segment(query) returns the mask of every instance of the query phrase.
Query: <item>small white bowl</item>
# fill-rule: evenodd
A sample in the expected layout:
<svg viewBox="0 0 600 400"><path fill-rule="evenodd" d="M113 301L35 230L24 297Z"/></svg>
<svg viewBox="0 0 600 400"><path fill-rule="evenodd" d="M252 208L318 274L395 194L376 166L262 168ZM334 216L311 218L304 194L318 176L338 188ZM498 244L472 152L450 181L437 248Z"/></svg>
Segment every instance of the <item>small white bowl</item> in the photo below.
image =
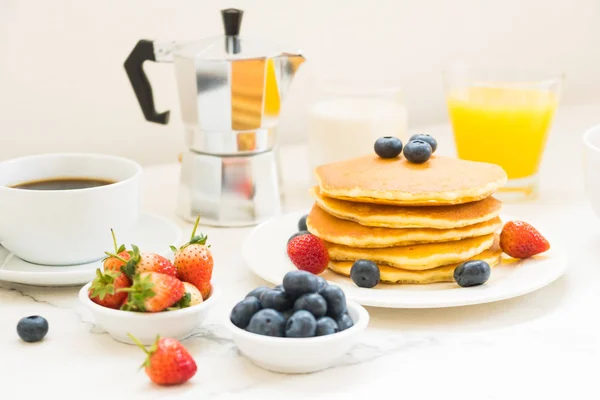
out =
<svg viewBox="0 0 600 400"><path fill-rule="evenodd" d="M168 311L157 313L142 313L118 310L100 306L89 299L88 293L91 282L82 287L79 293L79 299L92 313L95 323L107 331L110 336L123 343L134 344L128 336L129 332L141 341L145 345L152 345L158 336L172 338L179 340L184 339L191 335L192 331L205 320L209 310L215 303L220 295L219 289L213 284L210 297L203 303L179 310Z"/></svg>
<svg viewBox="0 0 600 400"><path fill-rule="evenodd" d="M307 373L319 371L330 367L350 349L355 342L357 335L365 329L369 322L369 315L365 308L354 302L347 301L348 312L355 324L351 327L344 331L329 335L310 338L285 338L265 336L252 333L237 327L227 318L228 326L232 334L234 342L242 353L258 366L271 371L286 373Z"/></svg>
<svg viewBox="0 0 600 400"><path fill-rule="evenodd" d="M600 124L587 130L583 135L584 153L584 176L586 193L592 207L596 215L600 218L600 177L598 173L600 170Z"/></svg>

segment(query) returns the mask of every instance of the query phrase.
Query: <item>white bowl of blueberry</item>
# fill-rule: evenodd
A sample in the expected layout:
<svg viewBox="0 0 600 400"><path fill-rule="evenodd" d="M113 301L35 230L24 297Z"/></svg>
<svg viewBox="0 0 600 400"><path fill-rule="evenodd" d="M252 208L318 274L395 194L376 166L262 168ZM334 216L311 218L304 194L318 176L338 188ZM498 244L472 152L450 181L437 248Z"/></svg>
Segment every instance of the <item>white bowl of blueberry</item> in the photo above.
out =
<svg viewBox="0 0 600 400"><path fill-rule="evenodd" d="M368 312L359 304L346 300L344 293L338 286L328 284L323 278L305 271L293 271L286 274L281 285L274 288L258 287L247 294L246 298L235 305L230 315L229 326L235 343L241 352L257 365L268 370L286 373L306 373L319 371L330 367L352 347L359 333L367 327L369 320Z"/></svg>

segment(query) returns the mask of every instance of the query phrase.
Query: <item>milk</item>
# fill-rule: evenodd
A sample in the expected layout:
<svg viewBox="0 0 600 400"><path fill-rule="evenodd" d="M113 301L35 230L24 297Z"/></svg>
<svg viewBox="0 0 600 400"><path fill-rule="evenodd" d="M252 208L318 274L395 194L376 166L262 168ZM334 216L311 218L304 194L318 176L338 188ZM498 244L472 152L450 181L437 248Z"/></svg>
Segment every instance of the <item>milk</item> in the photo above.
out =
<svg viewBox="0 0 600 400"><path fill-rule="evenodd" d="M309 112L308 138L310 174L314 184L314 168L319 165L362 156L373 153L373 146L376 139L383 136L395 136L405 140L407 132L407 113L403 104L379 98L359 97L344 97L320 101L314 104Z"/></svg>

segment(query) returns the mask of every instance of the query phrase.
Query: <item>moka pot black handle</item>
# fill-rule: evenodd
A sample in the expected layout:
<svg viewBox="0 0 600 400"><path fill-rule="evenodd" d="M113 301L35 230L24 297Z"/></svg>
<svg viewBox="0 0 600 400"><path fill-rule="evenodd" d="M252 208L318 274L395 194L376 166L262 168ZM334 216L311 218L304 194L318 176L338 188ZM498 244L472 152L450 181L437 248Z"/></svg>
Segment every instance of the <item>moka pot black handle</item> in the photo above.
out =
<svg viewBox="0 0 600 400"><path fill-rule="evenodd" d="M132 86L144 116L147 121L163 124L167 124L169 120L170 111L158 112L155 107L153 93L151 85L143 68L144 61L151 61L156 62L154 45L153 41L143 39L138 42L129 55L124 63L124 67Z"/></svg>

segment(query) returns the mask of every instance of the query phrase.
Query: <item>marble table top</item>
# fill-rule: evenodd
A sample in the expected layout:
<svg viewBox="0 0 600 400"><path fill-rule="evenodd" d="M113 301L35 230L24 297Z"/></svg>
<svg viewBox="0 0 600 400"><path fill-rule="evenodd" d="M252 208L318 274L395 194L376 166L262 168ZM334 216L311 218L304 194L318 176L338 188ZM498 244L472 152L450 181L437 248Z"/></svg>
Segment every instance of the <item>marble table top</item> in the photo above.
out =
<svg viewBox="0 0 600 400"><path fill-rule="evenodd" d="M600 222L594 215L586 200L583 187L581 137L585 129L600 121L600 104L567 108L558 112L541 171L542 188L538 200L504 206L506 213L548 226L561 233L569 252L570 266L565 276L547 287L528 295L497 303L449 309L397 310L370 308L371 322L355 347L332 368L318 373L302 375L283 375L262 370L239 354L223 324L232 306L250 289L265 283L246 268L238 249L251 228L228 229L202 228L210 236L216 264L214 278L224 290L224 294L204 325L183 342L197 361L198 371L192 380L180 387L162 388L151 384L143 371L137 371L145 355L138 348L117 342L91 321L91 317L76 299L79 288L40 288L0 282L0 398L41 398L50 394L59 398L178 399L332 399L336 398L477 399L599 398L600 392L596 381L600 348L600 290ZM147 168L143 179L144 210L174 219L188 235L192 226L176 218L173 214L179 166L174 164ZM296 167L304 164L306 149L303 145L283 149L286 202L287 211L308 207L311 203L306 191L308 172ZM25 344L15 333L19 318L33 314L45 316L51 325L48 336L41 343ZM422 128L439 138L441 152L452 152L450 128L444 125Z"/></svg>

